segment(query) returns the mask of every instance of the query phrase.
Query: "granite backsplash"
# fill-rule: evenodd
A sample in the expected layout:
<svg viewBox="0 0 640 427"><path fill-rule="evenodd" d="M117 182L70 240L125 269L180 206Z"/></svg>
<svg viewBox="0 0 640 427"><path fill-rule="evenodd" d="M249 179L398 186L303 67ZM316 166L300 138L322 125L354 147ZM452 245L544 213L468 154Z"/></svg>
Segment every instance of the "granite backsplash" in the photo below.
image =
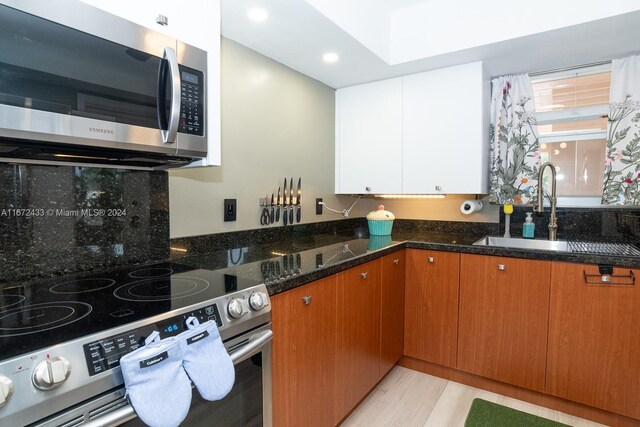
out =
<svg viewBox="0 0 640 427"><path fill-rule="evenodd" d="M593 240L619 242L640 243L640 208L624 208L557 208L558 226L558 238L562 240ZM532 207L514 207L514 212L511 216L511 237L522 237L522 228L527 212L532 212ZM535 224L535 238L548 238L548 226L550 214L550 209L546 207L544 213L540 214L534 213L532 217ZM499 236L504 233L505 216L501 209L500 216L500 227Z"/></svg>
<svg viewBox="0 0 640 427"><path fill-rule="evenodd" d="M168 177L166 172L66 166L53 166L0 163L0 284L9 282L146 262L169 258L169 222Z"/></svg>

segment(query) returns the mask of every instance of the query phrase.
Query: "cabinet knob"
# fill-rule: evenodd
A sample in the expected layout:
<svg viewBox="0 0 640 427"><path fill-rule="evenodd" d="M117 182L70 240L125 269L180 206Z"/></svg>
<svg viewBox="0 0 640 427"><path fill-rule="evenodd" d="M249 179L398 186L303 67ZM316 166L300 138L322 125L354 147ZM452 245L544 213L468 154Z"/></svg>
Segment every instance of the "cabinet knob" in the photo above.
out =
<svg viewBox="0 0 640 427"><path fill-rule="evenodd" d="M506 269L506 266L503 264L498 264L498 270L503 271L507 270Z"/></svg>
<svg viewBox="0 0 640 427"><path fill-rule="evenodd" d="M435 185L435 190L437 191L441 191L442 189L443 188L439 185L437 185L436 187Z"/></svg>
<svg viewBox="0 0 640 427"><path fill-rule="evenodd" d="M428 262L430 263L434 263L435 261L434 257L428 257Z"/></svg>
<svg viewBox="0 0 640 427"><path fill-rule="evenodd" d="M369 186L365 187L365 191L370 192L371 192L371 187L367 187Z"/></svg>
<svg viewBox="0 0 640 427"><path fill-rule="evenodd" d="M168 17L164 15L160 14L159 14L156 19L157 24L164 26L167 26L168 24Z"/></svg>
<svg viewBox="0 0 640 427"><path fill-rule="evenodd" d="M394 259L393 262L395 265L398 265L400 260L398 259Z"/></svg>
<svg viewBox="0 0 640 427"><path fill-rule="evenodd" d="M367 279L368 277L368 272L362 272L364 273L360 273L361 278L363 279Z"/></svg>
<svg viewBox="0 0 640 427"><path fill-rule="evenodd" d="M302 297L302 300L305 305L309 305L311 303L312 297L308 295Z"/></svg>

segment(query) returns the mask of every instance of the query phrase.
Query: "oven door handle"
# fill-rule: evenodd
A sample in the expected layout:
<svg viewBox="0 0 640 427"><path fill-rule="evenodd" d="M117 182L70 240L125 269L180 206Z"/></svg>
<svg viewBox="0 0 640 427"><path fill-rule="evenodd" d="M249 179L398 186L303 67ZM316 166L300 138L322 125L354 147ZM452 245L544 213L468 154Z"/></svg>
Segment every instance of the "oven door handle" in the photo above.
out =
<svg viewBox="0 0 640 427"><path fill-rule="evenodd" d="M117 426L137 417L136 413L130 403L114 411L101 416L82 425L84 427L110 427ZM229 355L234 365L238 364L255 353L268 342L272 340L273 334L272 330L266 330L250 337L249 343L245 345L238 350Z"/></svg>
<svg viewBox="0 0 640 427"><path fill-rule="evenodd" d="M249 343L248 343L236 351L232 352L230 356L233 363L235 365L241 362L249 357L255 353L268 342L272 340L273 334L272 330L265 330L255 335L251 336Z"/></svg>

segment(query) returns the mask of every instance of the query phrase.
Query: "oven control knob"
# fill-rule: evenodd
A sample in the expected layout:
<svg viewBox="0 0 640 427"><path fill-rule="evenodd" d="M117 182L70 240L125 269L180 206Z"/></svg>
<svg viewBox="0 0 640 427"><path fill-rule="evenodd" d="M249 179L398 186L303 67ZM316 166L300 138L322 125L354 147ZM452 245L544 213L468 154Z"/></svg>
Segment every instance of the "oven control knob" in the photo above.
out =
<svg viewBox="0 0 640 427"><path fill-rule="evenodd" d="M14 388L13 383L10 379L4 376L0 376L0 408L6 404L11 397L13 393Z"/></svg>
<svg viewBox="0 0 640 427"><path fill-rule="evenodd" d="M50 390L60 385L66 381L70 375L71 371L71 366L68 360L61 357L54 357L41 362L34 369L32 377L32 381L35 387L41 390Z"/></svg>
<svg viewBox="0 0 640 427"><path fill-rule="evenodd" d="M228 305L228 312L231 317L235 319L238 319L244 315L247 311L244 306L241 299L236 298L231 301Z"/></svg>
<svg viewBox="0 0 640 427"><path fill-rule="evenodd" d="M249 300L249 304L253 310L258 311L269 305L269 300L267 294L263 292L255 292L251 294Z"/></svg>

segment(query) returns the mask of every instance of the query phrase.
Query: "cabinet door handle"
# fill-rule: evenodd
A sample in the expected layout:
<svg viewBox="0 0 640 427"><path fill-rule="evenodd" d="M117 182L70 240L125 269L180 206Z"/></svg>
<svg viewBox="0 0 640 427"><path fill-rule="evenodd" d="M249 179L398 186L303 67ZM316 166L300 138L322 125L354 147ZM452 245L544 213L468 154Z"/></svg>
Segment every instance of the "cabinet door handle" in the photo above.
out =
<svg viewBox="0 0 640 427"><path fill-rule="evenodd" d="M613 274L587 274L587 272L583 270L583 273L585 284L590 285L618 285L635 286L635 275L631 269L627 275Z"/></svg>
<svg viewBox="0 0 640 427"><path fill-rule="evenodd" d="M364 273L360 273L361 278L363 279L367 279L368 277L368 272L362 272Z"/></svg>
<svg viewBox="0 0 640 427"><path fill-rule="evenodd" d="M498 264L498 270L503 271L507 270L506 269L506 265L502 264Z"/></svg>
<svg viewBox="0 0 640 427"><path fill-rule="evenodd" d="M428 262L430 263L434 263L435 261L434 257L428 257Z"/></svg>
<svg viewBox="0 0 640 427"><path fill-rule="evenodd" d="M305 305L309 305L311 303L312 297L308 295L302 297L302 300Z"/></svg>
<svg viewBox="0 0 640 427"><path fill-rule="evenodd" d="M394 259L393 262L395 265L398 265L400 260L398 259Z"/></svg>

